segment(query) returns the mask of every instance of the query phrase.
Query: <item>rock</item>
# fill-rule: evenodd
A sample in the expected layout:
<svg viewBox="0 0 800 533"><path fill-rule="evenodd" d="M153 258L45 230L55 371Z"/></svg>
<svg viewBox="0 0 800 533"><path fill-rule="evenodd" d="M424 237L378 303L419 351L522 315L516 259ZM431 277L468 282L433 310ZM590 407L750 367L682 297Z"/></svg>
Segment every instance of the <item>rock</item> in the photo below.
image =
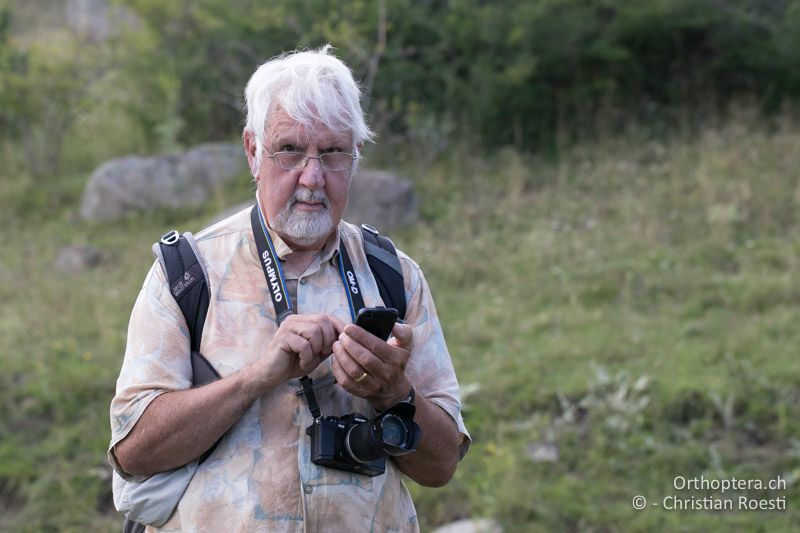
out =
<svg viewBox="0 0 800 533"><path fill-rule="evenodd" d="M418 208L412 182L388 172L375 170L361 170L353 178L350 189L350 196L344 219L355 224L368 223L373 225L384 233L389 233L397 227L414 223L418 218Z"/></svg>
<svg viewBox="0 0 800 533"><path fill-rule="evenodd" d="M502 529L493 519L465 519L442 526L434 530L432 533L502 533Z"/></svg>
<svg viewBox="0 0 800 533"><path fill-rule="evenodd" d="M184 153L181 163L181 171L187 173L194 180L200 180L209 190L213 190L227 182L232 178L245 174L247 170L247 161L243 146L237 143L206 143L198 146Z"/></svg>
<svg viewBox="0 0 800 533"><path fill-rule="evenodd" d="M547 442L539 442L537 443L533 443L528 446L527 451L529 456L533 462L557 462L559 458L559 452L558 448L555 444Z"/></svg>
<svg viewBox="0 0 800 533"><path fill-rule="evenodd" d="M255 202L255 195L250 199L225 209L212 217L206 226L210 226L227 218L247 208L252 206Z"/></svg>
<svg viewBox="0 0 800 533"><path fill-rule="evenodd" d="M59 251L55 260L55 266L61 271L71 275L76 276L108 259L108 253L90 246L67 246Z"/></svg>
<svg viewBox="0 0 800 533"><path fill-rule="evenodd" d="M108 161L96 169L89 180L82 199L80 214L83 219L96 221L116 219L128 213L143 210L152 210L162 207L178 208L201 205L207 201L213 190L236 177L243 177L247 167L243 149L240 144L210 143L198 146L186 152L153 157L129 156Z"/></svg>

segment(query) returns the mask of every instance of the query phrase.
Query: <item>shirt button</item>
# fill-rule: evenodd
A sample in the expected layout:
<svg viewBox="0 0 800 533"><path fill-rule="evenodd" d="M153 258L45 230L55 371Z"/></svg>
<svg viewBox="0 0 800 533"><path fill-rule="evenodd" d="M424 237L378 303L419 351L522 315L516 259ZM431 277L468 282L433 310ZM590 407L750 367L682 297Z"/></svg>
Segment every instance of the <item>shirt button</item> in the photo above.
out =
<svg viewBox="0 0 800 533"><path fill-rule="evenodd" d="M305 285L307 282L308 281L304 278L303 278L299 280L299 282L301 285Z"/></svg>
<svg viewBox="0 0 800 533"><path fill-rule="evenodd" d="M304 488L304 492L307 494L312 494L313 490L313 487L309 485L305 485Z"/></svg>

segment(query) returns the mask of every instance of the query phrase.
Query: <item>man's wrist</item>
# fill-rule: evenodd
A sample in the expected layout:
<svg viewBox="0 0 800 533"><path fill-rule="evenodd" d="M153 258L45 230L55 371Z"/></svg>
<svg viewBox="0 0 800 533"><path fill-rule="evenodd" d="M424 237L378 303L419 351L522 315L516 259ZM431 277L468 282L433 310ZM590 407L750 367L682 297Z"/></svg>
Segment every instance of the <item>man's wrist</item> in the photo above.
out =
<svg viewBox="0 0 800 533"><path fill-rule="evenodd" d="M413 386L414 385L411 385L409 391L407 395L401 402L409 403L413 405L415 405L416 396L416 392Z"/></svg>
<svg viewBox="0 0 800 533"><path fill-rule="evenodd" d="M236 375L239 381L237 388L240 392L243 403L247 404L247 408L258 398L262 396L282 382L275 376L271 374L265 374L252 364L246 366L239 372Z"/></svg>
<svg viewBox="0 0 800 533"><path fill-rule="evenodd" d="M403 380L407 383L401 388L397 389L403 392L395 392L390 396L380 398L370 402L376 410L381 411L385 410L401 402L409 402L413 404L416 399L416 392L413 386L407 380Z"/></svg>

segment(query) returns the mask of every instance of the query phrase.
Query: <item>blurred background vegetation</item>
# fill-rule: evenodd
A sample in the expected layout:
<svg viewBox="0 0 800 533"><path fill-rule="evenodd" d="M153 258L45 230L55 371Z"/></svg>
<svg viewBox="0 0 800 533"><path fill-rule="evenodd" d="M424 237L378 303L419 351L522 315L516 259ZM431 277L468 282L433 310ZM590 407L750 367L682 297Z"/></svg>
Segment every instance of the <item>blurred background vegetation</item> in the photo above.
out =
<svg viewBox="0 0 800 533"><path fill-rule="evenodd" d="M506 0L496 1L327 0L323 1L0 0L0 221L3 229L0 274L0 530L116 530L121 520L112 507L107 463L108 407L123 354L128 315L151 259L149 246L167 228L199 231L214 213L252 195L247 175L203 208L160 212L99 224L82 221L76 213L89 173L106 159L128 154L157 154L212 140L234 141L241 135L243 85L257 66L282 51L331 43L364 84L366 109L380 141L367 149L367 167L390 168L414 181L420 200L421 222L392 235L421 264L431 283L464 392L465 418L476 442L450 485L438 491L412 486L424 530L464 517L493 517L509 530L791 530L800 520L800 241L798 237L800 194L800 2L793 0ZM671 494L674 476L785 478L787 490L746 493L752 497L787 497L786 512L633 511L630 502L639 493L656 502ZM51 264L61 246L92 244L111 258L73 277L53 270Z"/></svg>

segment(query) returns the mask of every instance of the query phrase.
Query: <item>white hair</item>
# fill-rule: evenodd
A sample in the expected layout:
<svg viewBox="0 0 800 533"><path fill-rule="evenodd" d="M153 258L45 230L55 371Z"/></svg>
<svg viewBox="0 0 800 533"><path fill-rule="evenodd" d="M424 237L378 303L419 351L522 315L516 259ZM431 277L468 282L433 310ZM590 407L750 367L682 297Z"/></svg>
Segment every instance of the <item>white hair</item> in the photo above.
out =
<svg viewBox="0 0 800 533"><path fill-rule="evenodd" d="M375 135L366 124L360 104L360 89L350 69L340 60L328 52L332 47L328 44L317 50L288 52L276 57L261 65L250 78L245 89L247 116L245 129L256 136L256 166L260 165L268 120L278 107L283 109L290 117L309 129L320 123L332 131L350 133L353 141L353 153L358 156L358 146L365 141L372 141Z"/></svg>

